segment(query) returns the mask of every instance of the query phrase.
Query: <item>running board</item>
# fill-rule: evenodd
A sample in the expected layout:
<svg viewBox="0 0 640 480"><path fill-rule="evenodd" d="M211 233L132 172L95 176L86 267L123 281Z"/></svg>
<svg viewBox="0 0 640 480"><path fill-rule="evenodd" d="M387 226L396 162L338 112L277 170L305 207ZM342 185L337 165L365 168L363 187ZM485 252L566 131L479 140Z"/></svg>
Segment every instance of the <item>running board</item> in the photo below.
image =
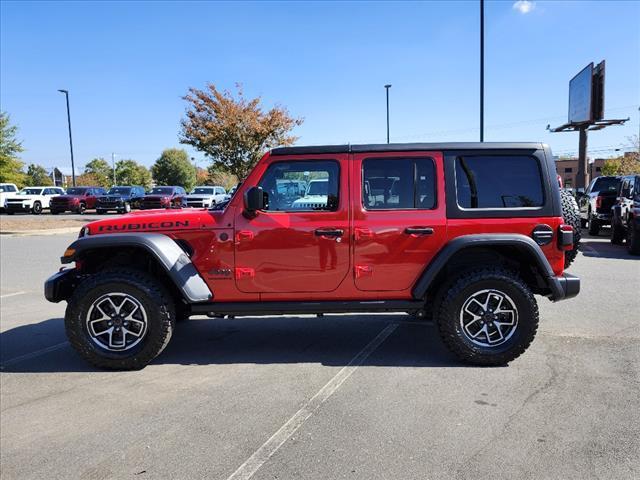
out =
<svg viewBox="0 0 640 480"><path fill-rule="evenodd" d="M229 315L240 316L258 316L298 314L347 313L370 312L403 312L424 309L424 301L406 300L387 300L377 301L330 301L308 302L282 302L278 301L268 302L230 302L191 304L191 314L205 314L213 316Z"/></svg>

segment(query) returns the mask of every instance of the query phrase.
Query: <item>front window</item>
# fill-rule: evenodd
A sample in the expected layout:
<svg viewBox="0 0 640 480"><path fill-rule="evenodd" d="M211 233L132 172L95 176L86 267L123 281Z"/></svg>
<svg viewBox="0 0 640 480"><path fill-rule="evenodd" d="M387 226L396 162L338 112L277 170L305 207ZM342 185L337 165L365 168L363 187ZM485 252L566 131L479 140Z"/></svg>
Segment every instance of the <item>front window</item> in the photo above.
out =
<svg viewBox="0 0 640 480"><path fill-rule="evenodd" d="M214 189L211 187L196 187L191 193L192 194L214 195Z"/></svg>
<svg viewBox="0 0 640 480"><path fill-rule="evenodd" d="M111 194L129 195L132 189L128 187L112 187L106 194L113 195Z"/></svg>
<svg viewBox="0 0 640 480"><path fill-rule="evenodd" d="M339 199L338 185L339 181L339 164L334 161L285 161L271 164L258 185L268 194L268 204L265 209L271 211L334 211L338 209Z"/></svg>
<svg viewBox="0 0 640 480"><path fill-rule="evenodd" d="M17 194L20 195L41 195L43 190L44 189L34 188L24 188Z"/></svg>
<svg viewBox="0 0 640 480"><path fill-rule="evenodd" d="M76 187L67 189L67 195L85 195L88 189L84 188L74 188Z"/></svg>
<svg viewBox="0 0 640 480"><path fill-rule="evenodd" d="M538 162L534 157L521 155L503 156L479 155L477 156L464 156L456 158L455 165L457 200L460 207L470 209L491 209L541 207L544 203L541 172Z"/></svg>
<svg viewBox="0 0 640 480"><path fill-rule="evenodd" d="M171 195L173 192L173 188L169 187L156 187L151 190L150 194Z"/></svg>

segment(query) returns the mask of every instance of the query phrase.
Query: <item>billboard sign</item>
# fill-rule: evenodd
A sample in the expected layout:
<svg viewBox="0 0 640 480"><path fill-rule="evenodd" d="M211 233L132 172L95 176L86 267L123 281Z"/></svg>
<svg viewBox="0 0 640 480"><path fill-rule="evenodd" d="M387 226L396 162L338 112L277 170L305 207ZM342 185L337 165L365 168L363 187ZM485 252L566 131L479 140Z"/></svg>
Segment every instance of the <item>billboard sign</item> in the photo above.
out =
<svg viewBox="0 0 640 480"><path fill-rule="evenodd" d="M592 108L592 95L593 73L594 65L592 62L571 79L569 86L569 107L568 122L572 124L589 122L593 121Z"/></svg>

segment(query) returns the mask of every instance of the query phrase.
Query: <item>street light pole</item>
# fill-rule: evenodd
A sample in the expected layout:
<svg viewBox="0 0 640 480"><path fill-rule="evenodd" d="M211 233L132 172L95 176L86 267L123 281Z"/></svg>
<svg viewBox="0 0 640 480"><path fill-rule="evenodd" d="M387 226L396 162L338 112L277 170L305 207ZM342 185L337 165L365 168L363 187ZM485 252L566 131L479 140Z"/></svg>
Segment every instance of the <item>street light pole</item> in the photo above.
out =
<svg viewBox="0 0 640 480"><path fill-rule="evenodd" d="M480 142L484 142L484 0L480 0Z"/></svg>
<svg viewBox="0 0 640 480"><path fill-rule="evenodd" d="M70 115L69 98L69 92L63 89L59 89L58 91L65 94L66 100L67 113L68 121L68 127L70 147L71 160L72 172L72 182L74 187L76 186L75 169L74 164L74 160L72 139L72 135Z"/></svg>
<svg viewBox="0 0 640 480"><path fill-rule="evenodd" d="M386 116L387 136L387 144L391 143L390 142L389 125L389 90L392 85L391 84L387 84L383 87L386 89Z"/></svg>

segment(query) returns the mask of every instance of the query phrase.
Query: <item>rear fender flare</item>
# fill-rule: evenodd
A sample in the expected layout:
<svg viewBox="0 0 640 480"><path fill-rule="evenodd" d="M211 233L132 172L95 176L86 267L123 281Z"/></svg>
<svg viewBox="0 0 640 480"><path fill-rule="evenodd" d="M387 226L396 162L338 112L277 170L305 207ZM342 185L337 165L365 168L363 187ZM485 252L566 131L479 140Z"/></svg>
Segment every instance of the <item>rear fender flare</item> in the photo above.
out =
<svg viewBox="0 0 640 480"><path fill-rule="evenodd" d="M85 253L103 248L126 247L138 247L143 249L155 258L164 269L172 281L188 302L193 303L212 300L213 294L189 258L177 243L167 236L159 233L119 233L80 237L68 247L67 252L73 251L71 255L61 257L62 264L67 264L79 259Z"/></svg>
<svg viewBox="0 0 640 480"><path fill-rule="evenodd" d="M557 284L554 280L554 273L547 259L537 243L530 237L519 234L474 234L457 237L446 244L429 265L425 269L416 282L412 290L413 299L420 299L424 298L429 288L438 275L451 259L461 250L472 247L512 246L524 251L534 260L535 264L553 295L559 294Z"/></svg>

